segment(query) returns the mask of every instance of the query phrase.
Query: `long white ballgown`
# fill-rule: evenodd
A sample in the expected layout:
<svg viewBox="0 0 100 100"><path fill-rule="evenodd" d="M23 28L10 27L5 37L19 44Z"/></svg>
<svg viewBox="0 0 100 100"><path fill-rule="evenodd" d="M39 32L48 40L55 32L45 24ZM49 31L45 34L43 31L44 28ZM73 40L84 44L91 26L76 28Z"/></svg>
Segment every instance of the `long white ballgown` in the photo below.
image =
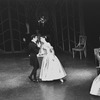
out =
<svg viewBox="0 0 100 100"><path fill-rule="evenodd" d="M43 81L50 81L60 79L65 77L66 75L66 73L62 65L59 60L54 53L53 47L49 44L51 43L47 43L42 46L42 51L44 55L41 66L40 75L40 77L39 78Z"/></svg>
<svg viewBox="0 0 100 100"><path fill-rule="evenodd" d="M95 95L100 96L100 73L93 81L90 91L91 96L92 95Z"/></svg>

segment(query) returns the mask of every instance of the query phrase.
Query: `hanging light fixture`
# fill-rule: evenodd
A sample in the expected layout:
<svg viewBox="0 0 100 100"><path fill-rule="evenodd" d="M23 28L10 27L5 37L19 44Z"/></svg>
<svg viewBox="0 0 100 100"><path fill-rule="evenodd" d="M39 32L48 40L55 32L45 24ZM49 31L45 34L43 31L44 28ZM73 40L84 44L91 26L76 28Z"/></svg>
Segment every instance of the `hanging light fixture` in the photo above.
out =
<svg viewBox="0 0 100 100"><path fill-rule="evenodd" d="M39 25L40 23L43 24L44 27L44 25L47 20L43 15L41 18L40 16L40 19L38 21Z"/></svg>
<svg viewBox="0 0 100 100"><path fill-rule="evenodd" d="M48 11L46 7L45 6L42 6L38 7L38 8L36 12L36 14L37 22L40 24L38 25L42 24L44 27L45 22L46 23L48 19Z"/></svg>

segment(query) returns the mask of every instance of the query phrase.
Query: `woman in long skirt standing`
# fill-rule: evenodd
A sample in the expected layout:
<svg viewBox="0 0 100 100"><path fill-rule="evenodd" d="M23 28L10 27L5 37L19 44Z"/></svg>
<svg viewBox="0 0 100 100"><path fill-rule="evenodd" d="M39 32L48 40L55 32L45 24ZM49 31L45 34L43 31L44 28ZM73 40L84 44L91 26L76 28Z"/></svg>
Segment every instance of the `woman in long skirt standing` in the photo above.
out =
<svg viewBox="0 0 100 100"><path fill-rule="evenodd" d="M65 81L63 79L66 75L66 73L62 65L57 57L54 52L54 50L50 43L45 40L45 37L41 37L40 40L42 43L41 49L40 50L39 55L43 56L42 64L41 67L40 74L39 78L43 81L51 81L60 79L61 82Z"/></svg>

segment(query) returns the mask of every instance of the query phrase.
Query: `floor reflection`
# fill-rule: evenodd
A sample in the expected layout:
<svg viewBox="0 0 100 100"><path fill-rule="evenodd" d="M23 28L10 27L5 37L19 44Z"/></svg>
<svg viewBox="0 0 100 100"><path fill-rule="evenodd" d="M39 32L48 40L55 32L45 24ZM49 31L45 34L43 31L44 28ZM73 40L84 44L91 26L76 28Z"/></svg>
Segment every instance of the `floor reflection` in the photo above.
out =
<svg viewBox="0 0 100 100"><path fill-rule="evenodd" d="M65 92L66 88L64 86L60 86L63 85L59 83L59 85L57 84L53 85L55 84L49 83L41 83L40 86L42 92L43 98L43 100L65 100Z"/></svg>
<svg viewBox="0 0 100 100"><path fill-rule="evenodd" d="M19 58L21 57L15 58L1 58L0 61L0 100L100 100L100 97L94 96L92 96L89 94L91 86L92 83L94 78L96 77L97 73L96 68L95 70L95 65L91 62L87 60L83 59L81 60L73 59L71 55L70 59L69 56L61 55L59 57L63 62L63 63L65 66L65 71L67 72L67 76L65 77L65 81L62 85L60 81L46 82L37 82L39 83L32 82L28 79L28 75L29 75L33 67L29 66L29 59Z"/></svg>

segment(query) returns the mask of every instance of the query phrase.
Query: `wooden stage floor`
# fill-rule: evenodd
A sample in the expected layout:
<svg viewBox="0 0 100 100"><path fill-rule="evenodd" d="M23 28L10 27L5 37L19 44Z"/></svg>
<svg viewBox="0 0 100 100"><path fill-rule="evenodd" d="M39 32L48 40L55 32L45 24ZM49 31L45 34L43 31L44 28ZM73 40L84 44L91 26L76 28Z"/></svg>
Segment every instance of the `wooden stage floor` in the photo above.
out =
<svg viewBox="0 0 100 100"><path fill-rule="evenodd" d="M65 81L62 85L60 81L46 82L40 82L36 83L32 82L28 79L28 75L29 75L32 69L33 68L29 65L29 61L28 57L23 54L5 55L0 55L0 100L100 100L100 97L92 96L89 93L93 79L96 77L97 73L96 69L96 65L94 64L94 60L87 58L85 60L85 58L81 60L77 57L74 59L73 59L71 54L59 53L57 55L64 67L66 71L67 75L65 78Z"/></svg>

